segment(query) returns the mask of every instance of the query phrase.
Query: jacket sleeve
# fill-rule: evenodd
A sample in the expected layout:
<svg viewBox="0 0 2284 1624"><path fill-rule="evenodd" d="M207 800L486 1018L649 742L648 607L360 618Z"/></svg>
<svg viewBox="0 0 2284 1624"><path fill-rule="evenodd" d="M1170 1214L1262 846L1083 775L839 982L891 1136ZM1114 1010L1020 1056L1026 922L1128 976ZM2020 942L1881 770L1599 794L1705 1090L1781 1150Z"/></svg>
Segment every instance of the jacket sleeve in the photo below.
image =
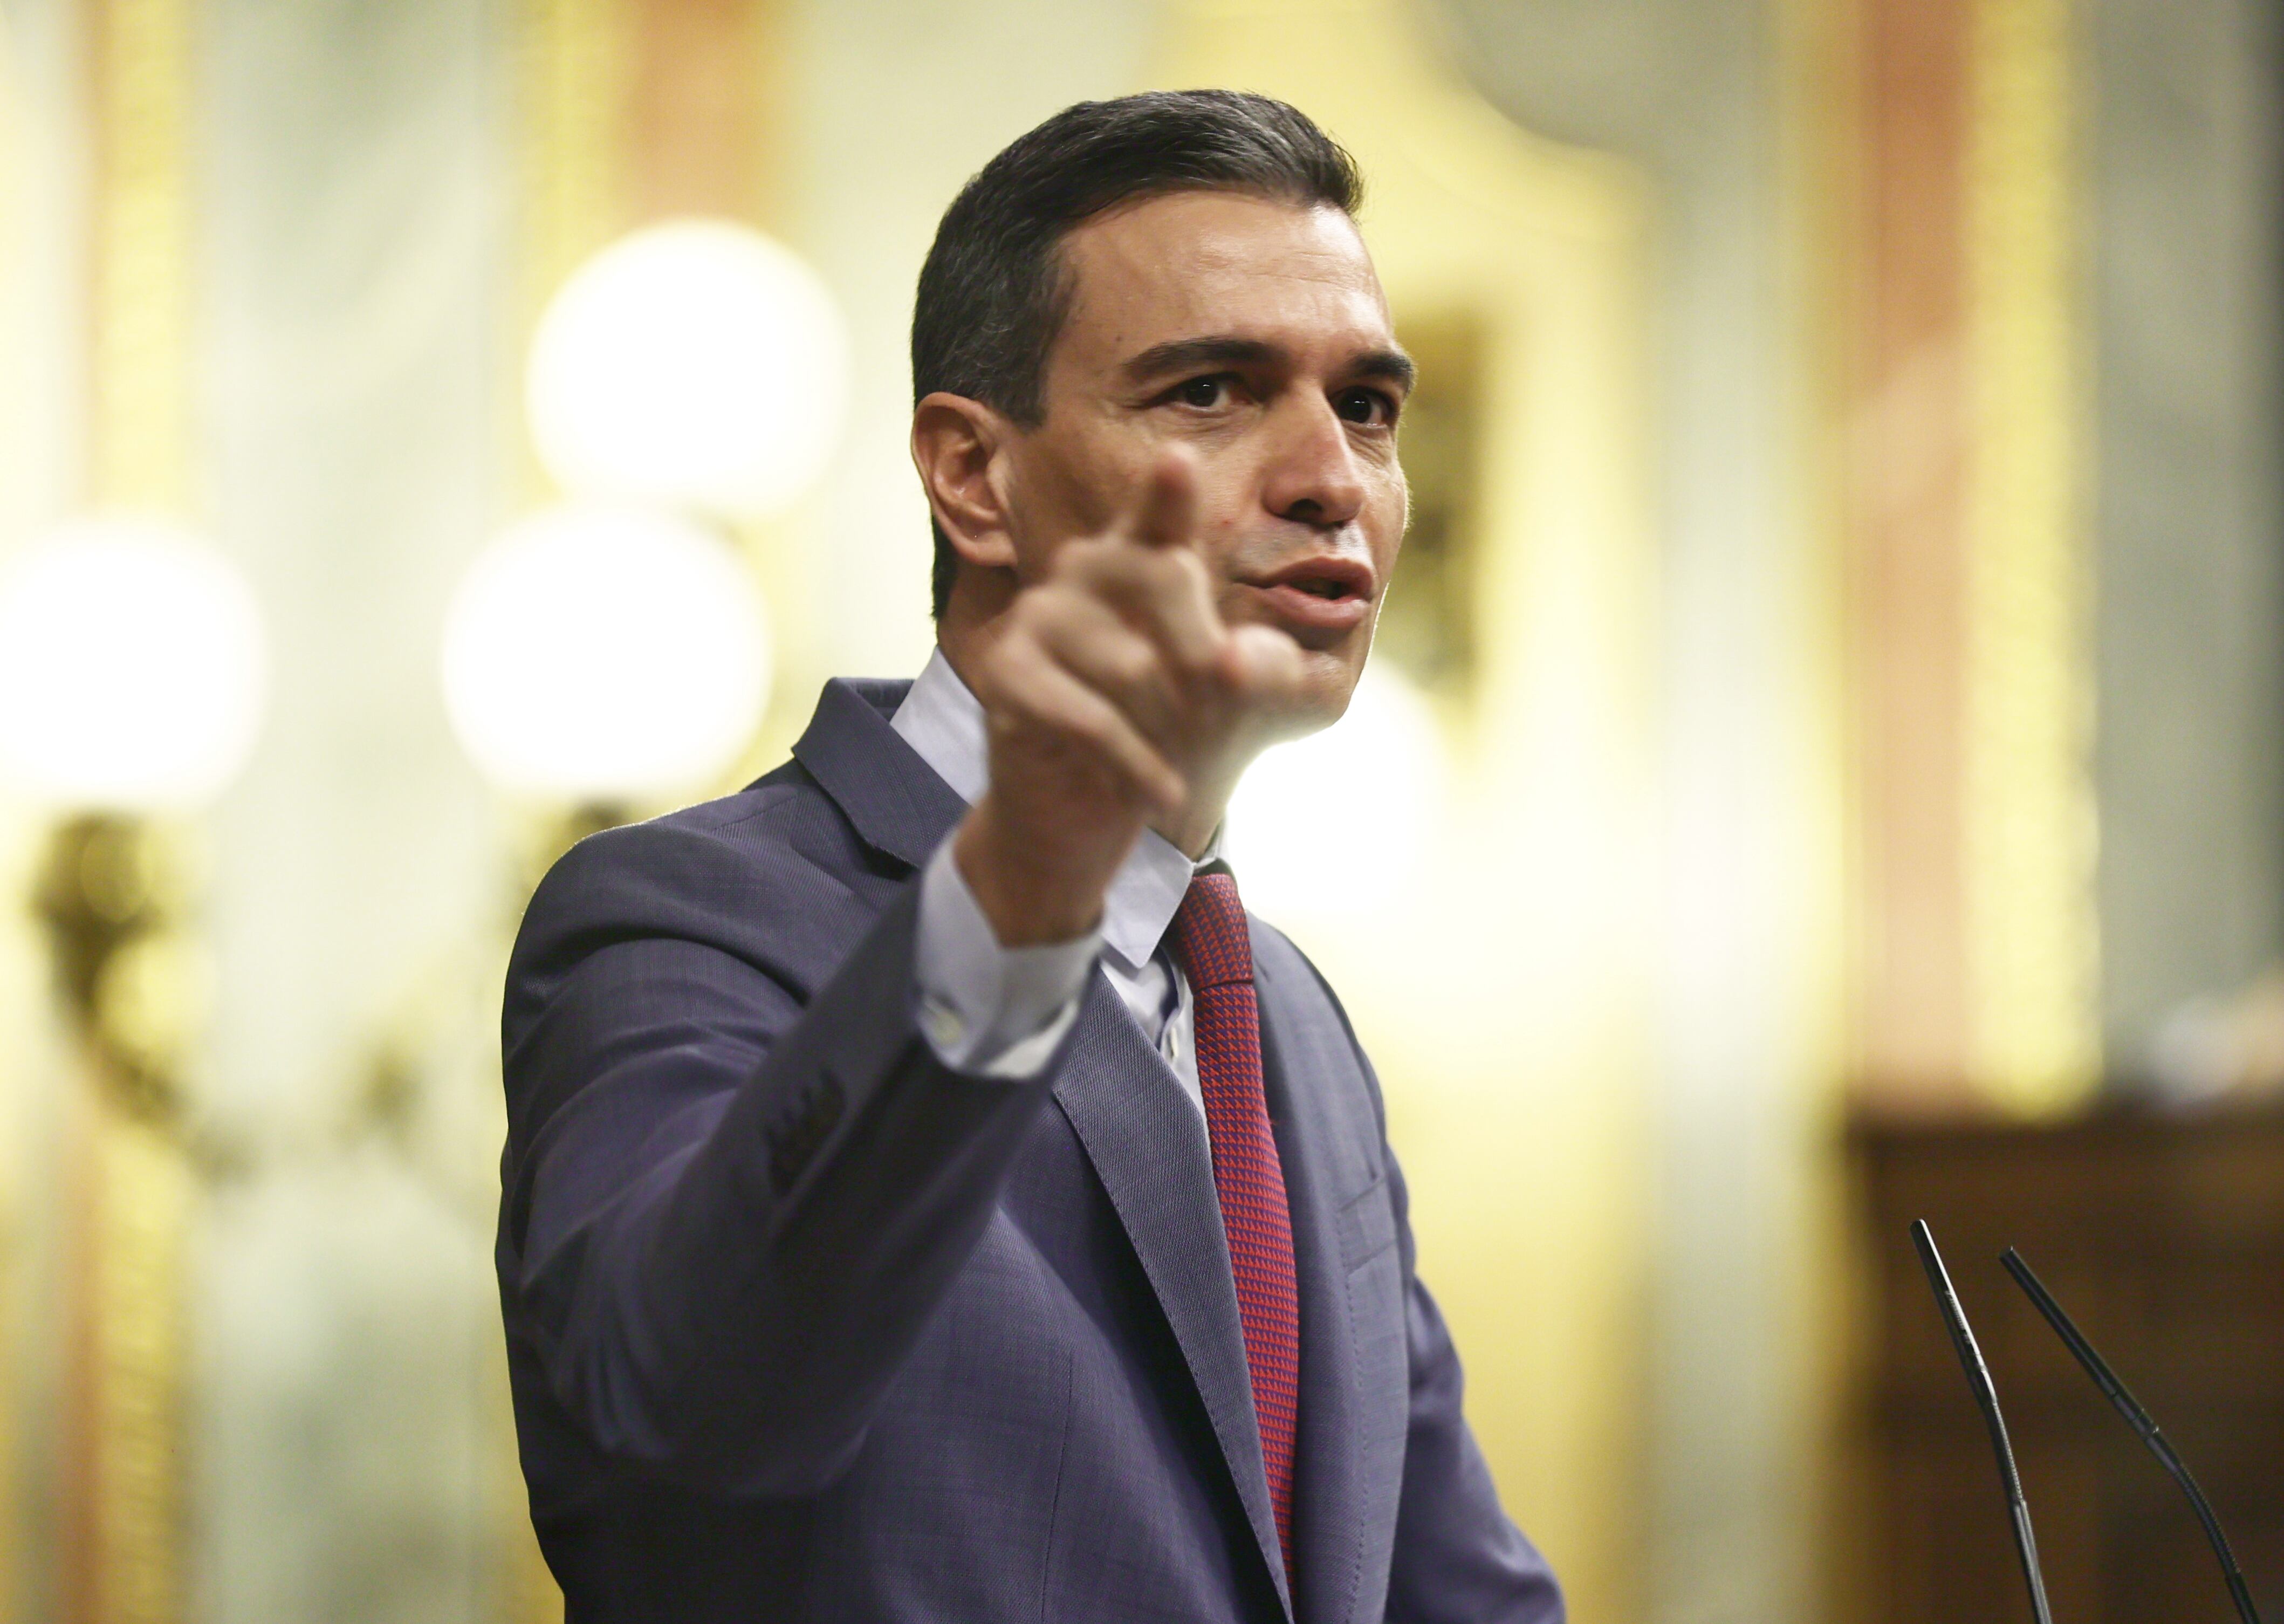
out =
<svg viewBox="0 0 2284 1624"><path fill-rule="evenodd" d="M1560 1590L1545 1560L1504 1512L1484 1459L1462 1412L1463 1375L1458 1354L1435 1301L1416 1274L1405 1187L1392 1154L1388 1165L1404 1271L1410 1384L1410 1416L1387 1610L1391 1624L1560 1624L1566 1614Z"/></svg>
<svg viewBox="0 0 2284 1624"><path fill-rule="evenodd" d="M510 1114L498 1263L510 1334L528 1345L553 1400L603 1453L679 1486L720 1493L792 1495L828 1484L852 1458L878 1403L943 1290L975 1245L1052 1076L1052 1065L1027 1082L972 1077L946 1068L918 1031L913 967L918 885L907 882L874 919L833 875L782 851L771 861L707 829L653 823L590 839L559 865L532 900L511 966L502 1037ZM840 957L819 945L855 940Z"/></svg>

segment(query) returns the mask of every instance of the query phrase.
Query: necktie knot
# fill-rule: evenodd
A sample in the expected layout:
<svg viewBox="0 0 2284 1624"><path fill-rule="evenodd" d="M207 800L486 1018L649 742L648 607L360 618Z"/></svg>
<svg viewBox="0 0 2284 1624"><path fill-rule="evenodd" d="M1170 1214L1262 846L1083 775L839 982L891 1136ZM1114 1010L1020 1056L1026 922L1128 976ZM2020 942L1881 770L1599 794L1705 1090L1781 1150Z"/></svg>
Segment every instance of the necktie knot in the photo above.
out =
<svg viewBox="0 0 2284 1624"><path fill-rule="evenodd" d="M1233 876L1225 872L1211 872L1194 876L1173 922L1171 950L1194 990L1250 982L1253 977L1252 955L1244 910Z"/></svg>

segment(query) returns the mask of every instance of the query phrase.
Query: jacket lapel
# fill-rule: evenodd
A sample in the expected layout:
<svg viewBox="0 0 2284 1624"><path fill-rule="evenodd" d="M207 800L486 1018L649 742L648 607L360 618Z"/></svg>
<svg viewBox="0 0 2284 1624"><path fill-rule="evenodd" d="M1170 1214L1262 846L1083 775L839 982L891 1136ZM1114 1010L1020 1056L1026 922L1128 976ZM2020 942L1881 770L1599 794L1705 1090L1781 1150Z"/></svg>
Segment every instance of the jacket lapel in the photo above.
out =
<svg viewBox="0 0 2284 1624"><path fill-rule="evenodd" d="M1208 1139L1201 1116L1102 977L1092 977L1053 1091L1113 1204L1184 1355L1233 1479L1262 1555L1282 1597L1285 1573L1267 1487L1232 1269L1213 1181Z"/></svg>
<svg viewBox="0 0 2284 1624"><path fill-rule="evenodd" d="M1254 934L1266 1087L1293 1216L1301 1318L1301 1387L1295 1513L1300 1619L1310 1624L1341 1624L1379 1614L1392 1549L1409 1416L1408 1361L1404 1299L1377 1115L1345 1024L1297 951L1256 922Z"/></svg>
<svg viewBox="0 0 2284 1624"><path fill-rule="evenodd" d="M812 719L793 748L794 756L840 807L868 844L915 868L922 866L966 810L965 803L895 731L888 721L911 685L908 682L835 679L825 685Z"/></svg>

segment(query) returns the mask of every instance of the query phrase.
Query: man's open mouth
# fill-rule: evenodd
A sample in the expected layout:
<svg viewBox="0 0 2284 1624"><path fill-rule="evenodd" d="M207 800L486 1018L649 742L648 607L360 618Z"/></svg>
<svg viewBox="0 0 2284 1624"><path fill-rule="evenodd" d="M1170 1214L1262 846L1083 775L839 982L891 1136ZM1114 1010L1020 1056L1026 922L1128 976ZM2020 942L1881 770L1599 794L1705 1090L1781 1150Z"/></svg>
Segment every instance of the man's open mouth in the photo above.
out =
<svg viewBox="0 0 2284 1624"><path fill-rule="evenodd" d="M1295 561L1266 576L1247 584L1267 589L1285 587L1328 602L1357 598L1368 600L1373 596L1375 583L1373 569L1362 560L1345 554L1318 554Z"/></svg>
<svg viewBox="0 0 2284 1624"><path fill-rule="evenodd" d="M1270 620L1312 646L1318 639L1343 638L1368 619L1376 596L1376 574L1366 561L1345 554L1318 554L1299 559L1262 577L1240 583L1259 595Z"/></svg>

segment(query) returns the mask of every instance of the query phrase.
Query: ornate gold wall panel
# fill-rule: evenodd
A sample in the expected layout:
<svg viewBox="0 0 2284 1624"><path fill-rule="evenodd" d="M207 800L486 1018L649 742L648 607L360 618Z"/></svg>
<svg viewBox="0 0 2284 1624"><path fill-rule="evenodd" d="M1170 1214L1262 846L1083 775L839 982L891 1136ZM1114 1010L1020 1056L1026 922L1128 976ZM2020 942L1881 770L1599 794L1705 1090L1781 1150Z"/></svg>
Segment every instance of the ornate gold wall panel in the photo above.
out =
<svg viewBox="0 0 2284 1624"><path fill-rule="evenodd" d="M520 256L526 320L518 333L510 377L519 377L529 324L565 278L622 225L623 183L620 136L627 92L631 34L626 0L527 0L522 13L519 180L523 221Z"/></svg>
<svg viewBox="0 0 2284 1624"><path fill-rule="evenodd" d="M182 1614L182 1263L196 1207L192 1173L175 1140L128 1107L98 1053L88 1054L82 1107L65 1115L75 1143L66 1161L78 1186L67 1251L69 1291L63 1467L63 1601L67 1618L90 1624L168 1624ZM192 224L191 9L187 0L88 0L90 107L92 127L89 314L90 497L93 503L181 515L192 503L191 433Z"/></svg>
<svg viewBox="0 0 2284 1624"><path fill-rule="evenodd" d="M181 1616L183 1436L183 1245L195 1210L190 1168L172 1137L128 1109L98 1055L90 1055L85 1110L73 1113L78 1186L68 1330L74 1354L66 1369L66 1613L92 1624L164 1624ZM96 163L89 203L89 497L97 504L180 514L192 504L190 398L192 250L190 6L185 0L89 0L89 100Z"/></svg>
<svg viewBox="0 0 2284 1624"><path fill-rule="evenodd" d="M769 223L778 210L784 135L782 8L775 0L632 0L637 43L626 133L629 199L633 216L643 221L699 213Z"/></svg>
<svg viewBox="0 0 2284 1624"><path fill-rule="evenodd" d="M160 1129L98 1102L92 1123L94 1150L83 1272L88 1307L88 1415L91 1423L90 1563L84 1618L97 1624L162 1624L182 1617L182 1275L185 1227L195 1204L191 1173L177 1144Z"/></svg>
<svg viewBox="0 0 2284 1624"><path fill-rule="evenodd" d="M91 307L92 498L97 503L177 511L189 500L188 358L190 340L189 0L90 0L96 173L92 199Z"/></svg>
<svg viewBox="0 0 2284 1624"><path fill-rule="evenodd" d="M1829 263L1843 268L1840 457L1850 539L1857 720L1858 1031L1863 1096L1881 1108L2051 1113L2083 1101L2099 1077L2089 550L2081 501L2083 331L2076 300L2070 17L2067 0L1857 0L1849 28L1834 33L1834 78L1854 88L1842 204Z"/></svg>
<svg viewBox="0 0 2284 1624"><path fill-rule="evenodd" d="M1856 91L1842 139L1857 159L1844 172L1830 259L1849 273L1842 298L1838 454L1850 545L1850 640L1857 697L1860 1063L1868 1088L1897 1094L1964 1092L1968 1022L1959 876L1963 868L1959 726L1964 684L1961 521L1964 446L1959 259L1966 0L1860 0L1850 29L1834 30L1832 80Z"/></svg>
<svg viewBox="0 0 2284 1624"><path fill-rule="evenodd" d="M2071 127L2074 111L2068 0L1977 0L1970 43L1970 126L1966 177L1967 348L1970 382L1967 509L1967 678L1963 809L1972 1075L2005 1110L2047 1114L2082 1102L2099 1080L2095 817L2091 771L2090 566L2079 487L2081 416Z"/></svg>

